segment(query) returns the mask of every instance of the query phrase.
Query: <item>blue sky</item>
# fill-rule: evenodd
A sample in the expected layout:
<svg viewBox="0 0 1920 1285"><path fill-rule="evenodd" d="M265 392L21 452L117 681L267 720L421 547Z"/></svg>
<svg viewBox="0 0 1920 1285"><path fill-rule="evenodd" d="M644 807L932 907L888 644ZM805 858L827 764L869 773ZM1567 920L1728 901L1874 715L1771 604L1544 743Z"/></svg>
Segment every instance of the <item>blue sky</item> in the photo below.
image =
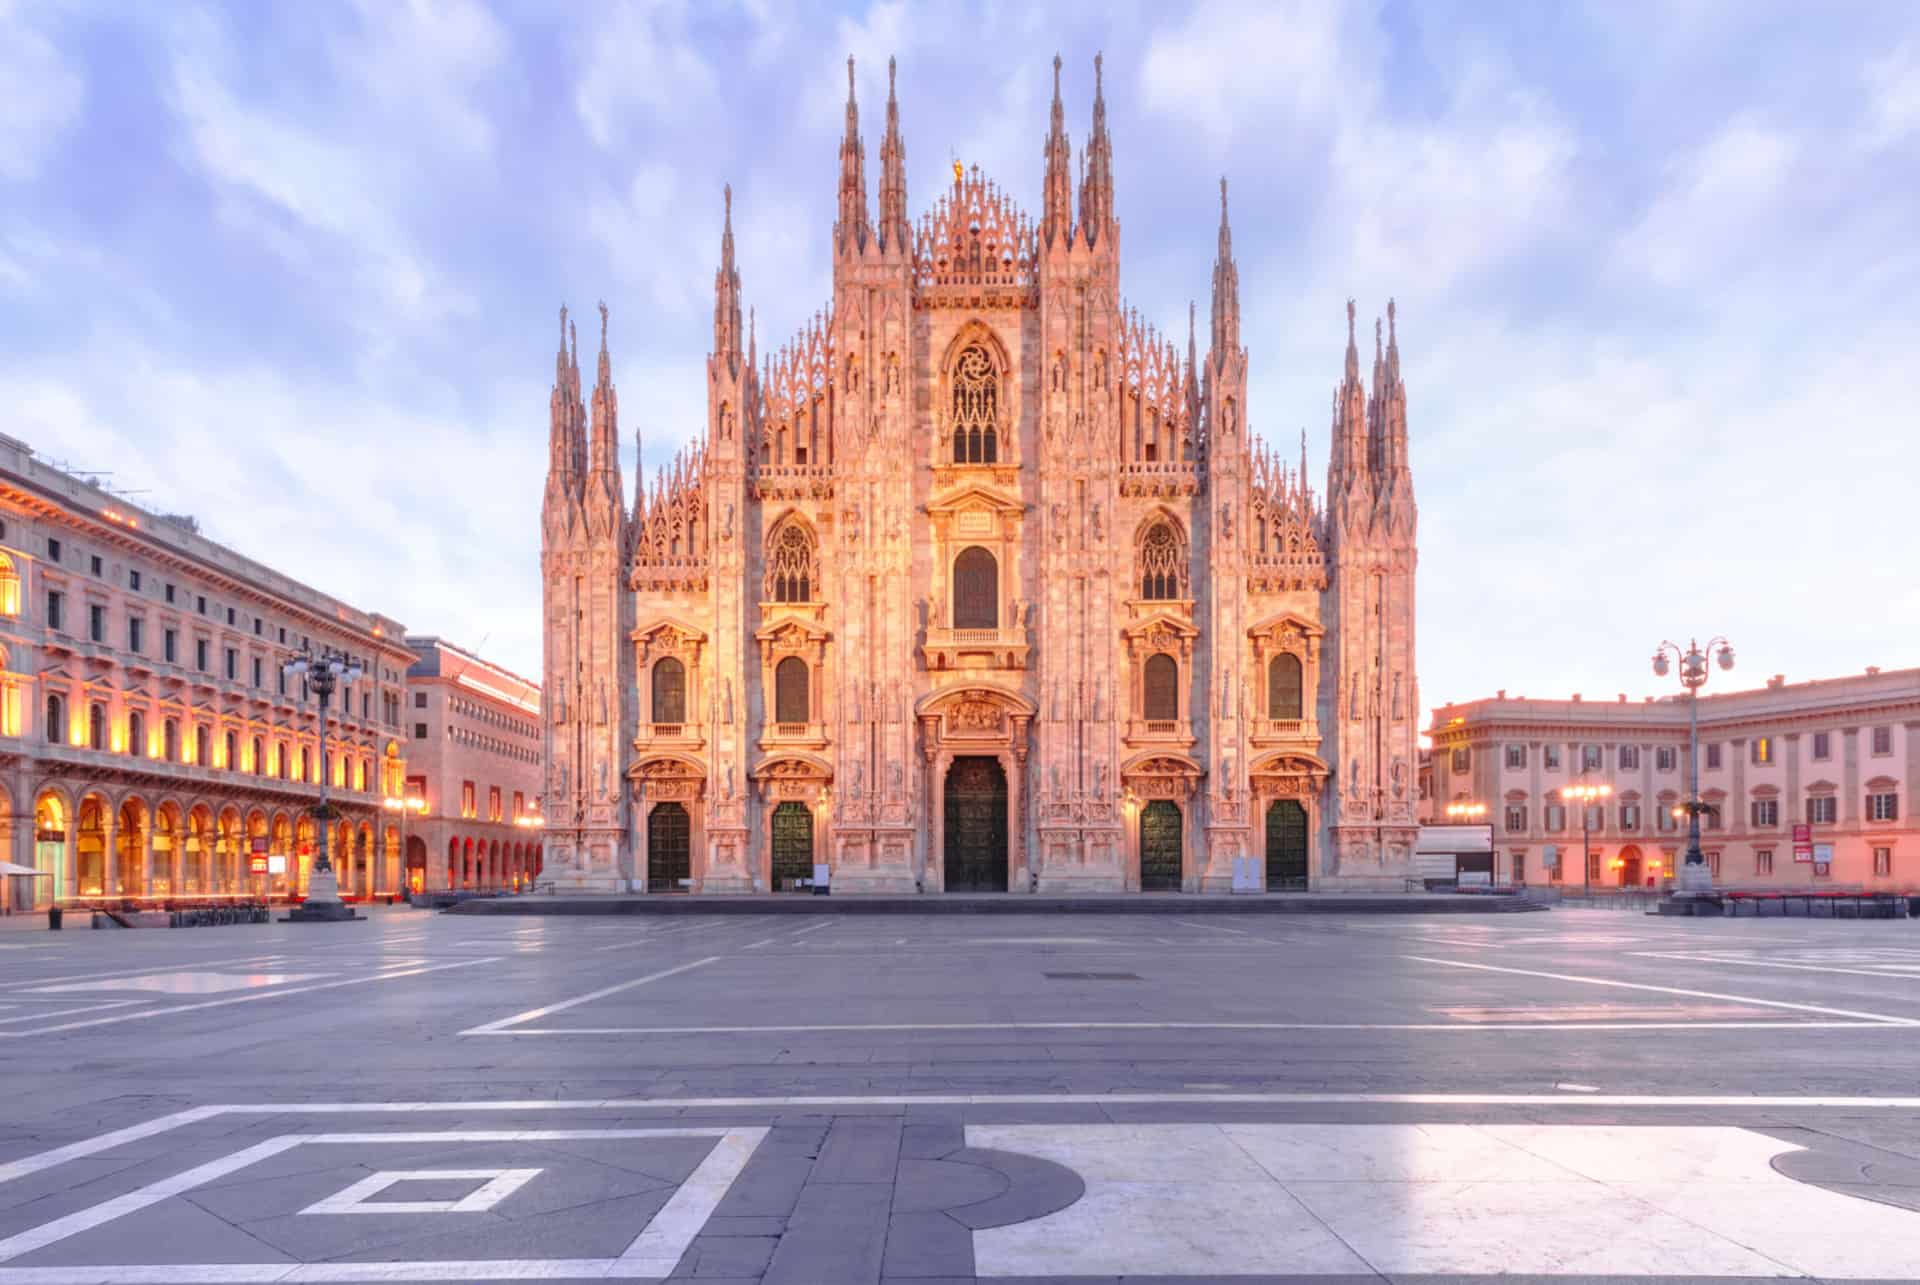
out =
<svg viewBox="0 0 1920 1285"><path fill-rule="evenodd" d="M890 53L898 57L911 208L918 216L957 154L1037 210L1052 54L1060 51L1075 153L1088 132L1094 52L1104 49L1127 299L1174 337L1208 289L1220 174L1230 177L1255 430L1290 446L1304 429L1322 477L1349 294L1368 318L1397 297L1420 520L1420 666L1425 704L1493 693L1604 698L1657 691L1646 660L1662 636L1730 633L1747 683L1920 664L1914 509L1920 486L1920 6L1709 2L896 5L428 3L109 4L0 0L0 429L77 468L106 469L153 508L196 513L210 534L332 593L461 641L526 674L539 673L537 529L557 305L608 301L624 430L643 429L651 469L700 428L722 184L733 183L741 271L765 350L825 303L846 55L855 54L872 177Z"/></svg>

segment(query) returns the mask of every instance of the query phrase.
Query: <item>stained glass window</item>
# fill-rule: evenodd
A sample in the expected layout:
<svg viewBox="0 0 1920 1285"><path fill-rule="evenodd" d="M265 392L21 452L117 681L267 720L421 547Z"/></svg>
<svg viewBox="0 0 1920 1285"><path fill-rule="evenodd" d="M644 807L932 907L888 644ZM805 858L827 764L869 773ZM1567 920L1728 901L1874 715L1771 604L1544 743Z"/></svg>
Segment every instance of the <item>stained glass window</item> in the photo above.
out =
<svg viewBox="0 0 1920 1285"><path fill-rule="evenodd" d="M994 463L998 459L996 434L998 379L991 360L981 347L974 345L963 350L954 366L952 415L953 455L955 463Z"/></svg>

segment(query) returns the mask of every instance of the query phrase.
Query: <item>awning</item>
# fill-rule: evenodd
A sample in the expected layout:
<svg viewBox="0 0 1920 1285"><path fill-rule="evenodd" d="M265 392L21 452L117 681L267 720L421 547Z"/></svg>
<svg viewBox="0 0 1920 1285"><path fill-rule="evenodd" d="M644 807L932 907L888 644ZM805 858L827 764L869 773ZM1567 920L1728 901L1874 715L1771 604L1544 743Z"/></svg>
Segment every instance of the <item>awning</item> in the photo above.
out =
<svg viewBox="0 0 1920 1285"><path fill-rule="evenodd" d="M53 878L53 874L49 872L43 872L27 866L9 862L0 862L0 876L19 876Z"/></svg>

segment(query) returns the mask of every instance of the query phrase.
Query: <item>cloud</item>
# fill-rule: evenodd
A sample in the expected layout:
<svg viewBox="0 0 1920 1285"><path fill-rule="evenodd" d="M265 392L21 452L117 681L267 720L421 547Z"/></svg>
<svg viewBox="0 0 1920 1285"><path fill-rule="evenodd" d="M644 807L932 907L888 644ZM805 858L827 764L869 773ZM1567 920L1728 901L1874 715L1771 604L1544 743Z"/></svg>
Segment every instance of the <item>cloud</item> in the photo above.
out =
<svg viewBox="0 0 1920 1285"><path fill-rule="evenodd" d="M1903 44L1868 63L1864 78L1869 97L1867 138L1872 145L1882 148L1900 142L1920 131L1920 40Z"/></svg>
<svg viewBox="0 0 1920 1285"><path fill-rule="evenodd" d="M1303 0L1282 4L1250 0L1211 0L1191 8L1183 18L1151 34L1141 64L1140 79L1147 109L1197 126L1216 151L1252 134L1282 146L1289 133L1312 129L1337 112L1371 110L1377 71L1361 30L1366 25L1364 8L1325 0Z"/></svg>
<svg viewBox="0 0 1920 1285"><path fill-rule="evenodd" d="M718 79L688 31L689 6L679 0L637 0L633 3L596 6L579 29L579 42L586 53L573 99L576 111L594 144L609 149L630 141L661 124L686 122L715 107Z"/></svg>
<svg viewBox="0 0 1920 1285"><path fill-rule="evenodd" d="M1792 134L1747 116L1730 122L1693 153L1671 165L1671 184L1619 240L1618 255L1624 264L1665 287L1679 287L1730 268L1736 259L1773 240L1778 226L1755 226L1785 213L1779 198L1788 187L1802 145ZM1730 222L1737 217L1743 225L1743 236L1730 236Z"/></svg>
<svg viewBox="0 0 1920 1285"><path fill-rule="evenodd" d="M0 104L0 180L21 181L34 177L49 154L80 115L86 93L82 76L61 54L51 37L37 25L52 13L47 7L29 8L0 0L0 86L4 86L4 102Z"/></svg>

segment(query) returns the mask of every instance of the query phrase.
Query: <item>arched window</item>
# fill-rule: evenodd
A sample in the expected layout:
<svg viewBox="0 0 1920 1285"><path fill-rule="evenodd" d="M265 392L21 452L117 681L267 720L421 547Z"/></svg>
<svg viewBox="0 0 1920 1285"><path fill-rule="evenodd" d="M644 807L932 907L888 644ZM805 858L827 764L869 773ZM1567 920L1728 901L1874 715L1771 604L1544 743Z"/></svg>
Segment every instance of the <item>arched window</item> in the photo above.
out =
<svg viewBox="0 0 1920 1285"><path fill-rule="evenodd" d="M1163 520L1154 523L1145 530L1140 540L1141 598L1148 600L1175 600L1185 598L1185 556L1178 534L1170 523Z"/></svg>
<svg viewBox="0 0 1920 1285"><path fill-rule="evenodd" d="M985 349L976 344L963 349L954 366L952 380L953 397L952 404L953 457L955 463L995 463L997 459L998 376Z"/></svg>
<svg viewBox="0 0 1920 1285"><path fill-rule="evenodd" d="M1178 664L1172 657L1164 653L1157 653L1147 659L1144 669L1144 682L1143 715L1147 721L1170 721L1178 719Z"/></svg>
<svg viewBox="0 0 1920 1285"><path fill-rule="evenodd" d="M817 581L815 544L809 530L797 520L783 524L775 533L768 548L766 580L768 600L776 602L812 602L811 592Z"/></svg>
<svg viewBox="0 0 1920 1285"><path fill-rule="evenodd" d="M128 715L128 735L127 752L137 757L143 756L145 749L145 732L143 715L136 711Z"/></svg>
<svg viewBox="0 0 1920 1285"><path fill-rule="evenodd" d="M264 745L262 739L254 736L251 741L251 749L252 759L251 770L256 774L263 774L265 765L264 758Z"/></svg>
<svg viewBox="0 0 1920 1285"><path fill-rule="evenodd" d="M653 723L680 724L685 722L686 685L684 665L677 659L669 657L656 662L652 674L652 719Z"/></svg>
<svg viewBox="0 0 1920 1285"><path fill-rule="evenodd" d="M56 744L65 742L67 733L64 700L59 694L49 694L46 699L46 737L48 741Z"/></svg>
<svg viewBox="0 0 1920 1285"><path fill-rule="evenodd" d="M163 723L163 756L167 762L177 762L179 758L179 741L178 722L173 719L166 719Z"/></svg>
<svg viewBox="0 0 1920 1285"><path fill-rule="evenodd" d="M1275 656L1269 664L1267 702L1269 720L1297 720L1303 717L1302 667L1298 657L1290 653L1282 653Z"/></svg>
<svg viewBox="0 0 1920 1285"><path fill-rule="evenodd" d="M0 553L0 614L9 617L16 617L20 610L20 579L12 559Z"/></svg>
<svg viewBox="0 0 1920 1285"><path fill-rule="evenodd" d="M106 748L107 734L107 720L104 706L95 702L89 708L89 721L88 744L90 749L99 750Z"/></svg>
<svg viewBox="0 0 1920 1285"><path fill-rule="evenodd" d="M954 562L953 596L953 627L957 629L998 629L998 606L997 561L986 548L975 546L961 552Z"/></svg>
<svg viewBox="0 0 1920 1285"><path fill-rule="evenodd" d="M299 752L299 779L304 782L313 783L315 779L312 775L310 765L308 748L302 747Z"/></svg>
<svg viewBox="0 0 1920 1285"><path fill-rule="evenodd" d="M229 730L224 737L224 769L231 771L239 770L238 745L237 735Z"/></svg>
<svg viewBox="0 0 1920 1285"><path fill-rule="evenodd" d="M803 724L810 720L809 666L799 657L790 656L781 660L775 669L775 722Z"/></svg>
<svg viewBox="0 0 1920 1285"><path fill-rule="evenodd" d="M194 745L195 749L194 762L201 766L210 766L209 747L209 735L207 727L203 725L197 725L194 732Z"/></svg>

